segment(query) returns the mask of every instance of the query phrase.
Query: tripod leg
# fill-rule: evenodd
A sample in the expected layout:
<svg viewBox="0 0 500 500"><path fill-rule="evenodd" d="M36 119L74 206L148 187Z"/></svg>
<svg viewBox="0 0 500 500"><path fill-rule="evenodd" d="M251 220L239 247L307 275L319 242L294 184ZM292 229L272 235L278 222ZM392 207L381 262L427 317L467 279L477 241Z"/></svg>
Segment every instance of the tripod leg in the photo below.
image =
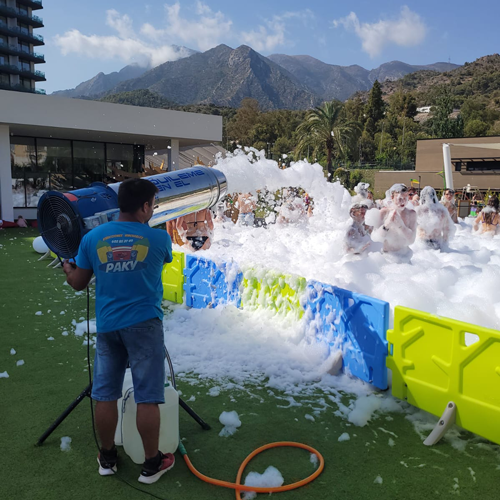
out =
<svg viewBox="0 0 500 500"><path fill-rule="evenodd" d="M78 396L66 409L57 419L45 432L39 439L36 444L36 446L42 445L47 438L65 419L76 407L86 396L90 397L91 391L91 384L89 384Z"/></svg>
<svg viewBox="0 0 500 500"><path fill-rule="evenodd" d="M208 424L200 417L179 397L179 403L182 408L201 426L204 430L210 430L211 428L209 424Z"/></svg>

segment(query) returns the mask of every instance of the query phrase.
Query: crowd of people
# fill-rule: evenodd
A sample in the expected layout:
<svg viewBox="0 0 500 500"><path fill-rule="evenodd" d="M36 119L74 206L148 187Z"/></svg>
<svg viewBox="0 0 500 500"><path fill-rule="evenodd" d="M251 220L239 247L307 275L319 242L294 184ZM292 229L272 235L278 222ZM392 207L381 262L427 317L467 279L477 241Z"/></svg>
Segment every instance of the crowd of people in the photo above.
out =
<svg viewBox="0 0 500 500"><path fill-rule="evenodd" d="M369 248L372 241L382 243L383 252L405 252L417 239L431 249L440 250L445 248L455 232L455 225L459 223L455 199L455 191L446 188L440 201L434 188L427 186L418 194L414 188L409 188L403 184L395 184L386 193L386 199L374 202L372 193L368 190L369 184L361 183L356 186L350 210L351 224L345 236L345 249L347 253L360 254ZM476 218L473 226L474 232L495 234L500 221L499 208L499 199L495 196L491 196L487 205Z"/></svg>
<svg viewBox="0 0 500 500"><path fill-rule="evenodd" d="M431 249L444 250L455 233L455 226L459 223L457 206L455 202L455 191L446 188L440 201L434 188L428 186L419 191L401 184L394 184L386 193L385 199L375 200L368 183L360 183L355 187L349 214L352 219L344 239L344 248L347 253L360 254L368 250L373 242L379 242L384 252L405 253L415 241L419 241ZM227 196L213 213L208 209L176 219L167 223L167 229L174 243L185 246L194 251L210 249L215 223L231 221L241 226L258 227L273 223L280 225L302 223L313 215L314 204L308 193L298 188L290 187L275 192L239 193ZM495 234L500 221L498 197L494 196L489 199L488 204L476 218L473 227L475 232Z"/></svg>

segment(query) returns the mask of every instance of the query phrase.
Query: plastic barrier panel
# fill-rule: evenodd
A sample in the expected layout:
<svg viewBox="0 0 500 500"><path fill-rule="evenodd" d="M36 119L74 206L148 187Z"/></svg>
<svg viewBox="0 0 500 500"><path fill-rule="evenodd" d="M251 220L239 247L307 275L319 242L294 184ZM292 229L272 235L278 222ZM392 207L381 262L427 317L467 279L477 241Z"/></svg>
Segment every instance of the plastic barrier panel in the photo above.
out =
<svg viewBox="0 0 500 500"><path fill-rule="evenodd" d="M383 301L332 286L312 281L307 285L306 304L306 312L310 334L316 336L316 340L322 342L328 342L331 350L342 350L342 366L343 370L383 390L388 389L386 364L387 350L386 334L389 318L389 304Z"/></svg>
<svg viewBox="0 0 500 500"><path fill-rule="evenodd" d="M183 252L177 252L173 251L173 258L172 262L163 266L162 274L163 294L163 299L182 304L184 291L183 287L184 283L184 261L185 257Z"/></svg>
<svg viewBox="0 0 500 500"><path fill-rule="evenodd" d="M393 395L437 416L441 416L449 401L456 403L456 423L463 428L480 435L500 445L500 332L402 307L395 307L394 330L388 330L389 352L387 365L392 371L392 391Z"/></svg>
<svg viewBox="0 0 500 500"><path fill-rule="evenodd" d="M253 310L262 307L276 311L279 314L294 314L298 320L304 314L304 310L300 302L300 298L305 294L306 282L305 278L293 275L286 275L273 271L263 270L247 269L244 273L243 289L242 294L242 307Z"/></svg>
<svg viewBox="0 0 500 500"><path fill-rule="evenodd" d="M224 263L218 266L213 262L207 259L190 255L186 255L184 272L185 278L184 288L186 295L186 305L195 308L200 308L215 307L220 304L230 303L239 308L241 302L240 293L240 286L243 276L239 269L235 263Z"/></svg>

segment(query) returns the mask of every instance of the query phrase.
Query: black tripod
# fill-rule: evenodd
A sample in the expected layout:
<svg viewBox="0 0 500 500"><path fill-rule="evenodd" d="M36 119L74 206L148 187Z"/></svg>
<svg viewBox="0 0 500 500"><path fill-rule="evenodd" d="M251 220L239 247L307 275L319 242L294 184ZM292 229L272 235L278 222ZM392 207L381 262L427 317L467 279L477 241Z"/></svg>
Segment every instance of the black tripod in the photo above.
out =
<svg viewBox="0 0 500 500"><path fill-rule="evenodd" d="M54 422L44 433L38 440L36 444L38 446L42 445L44 442L52 433L66 418L78 405L82 401L87 397L91 397L92 384L89 384ZM179 405L205 430L210 430L211 428L202 418L179 397ZM165 349L167 358L170 362L166 348Z"/></svg>

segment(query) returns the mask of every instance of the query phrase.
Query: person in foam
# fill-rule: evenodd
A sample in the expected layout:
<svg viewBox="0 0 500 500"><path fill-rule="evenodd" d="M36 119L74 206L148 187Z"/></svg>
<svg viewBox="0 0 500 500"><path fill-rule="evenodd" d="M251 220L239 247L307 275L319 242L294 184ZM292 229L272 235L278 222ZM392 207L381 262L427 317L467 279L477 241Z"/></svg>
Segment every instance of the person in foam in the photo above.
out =
<svg viewBox="0 0 500 500"><path fill-rule="evenodd" d="M352 204L357 204L361 203L366 205L368 209L374 206L373 196L370 192L368 188L370 187L369 183L360 182L353 188L356 194L352 199Z"/></svg>
<svg viewBox="0 0 500 500"><path fill-rule="evenodd" d="M210 209L205 209L194 213L179 217L176 221L176 228L179 235L183 242L194 251L202 250L206 250L210 248L213 235L214 226Z"/></svg>
<svg viewBox="0 0 500 500"><path fill-rule="evenodd" d="M474 222L474 230L483 233L487 233L492 235L496 234L500 222L499 205L499 199L495 196L490 196L487 205L481 212L477 217Z"/></svg>
<svg viewBox="0 0 500 500"><path fill-rule="evenodd" d="M403 252L409 249L409 245L413 244L416 236L417 220L417 216L414 210L407 208L408 200L408 188L403 184L395 184L388 190L387 194L390 198L390 203L386 203L386 206L379 211L374 209L370 210L366 217L366 224L375 227L372 236L373 240L383 243L383 252Z"/></svg>
<svg viewBox="0 0 500 500"><path fill-rule="evenodd" d="M451 189L446 189L443 194L441 201L443 205L448 211L454 223L458 223L457 207L455 203L455 191Z"/></svg>
<svg viewBox="0 0 500 500"><path fill-rule="evenodd" d="M420 204L416 209L417 215L417 237L424 242L429 247L437 250L442 249L453 235L455 231L455 225L446 207L439 203L435 190L432 187L428 186L421 191Z"/></svg>
<svg viewBox="0 0 500 500"><path fill-rule="evenodd" d="M296 188L291 187L284 191L284 201L280 207L278 216L276 220L276 224L286 224L290 223L295 224L303 222L307 219L307 215L305 205Z"/></svg>
<svg viewBox="0 0 500 500"><path fill-rule="evenodd" d="M344 239L344 248L347 253L360 254L367 250L371 243L371 239L370 234L373 229L365 224L365 216L368 209L368 205L361 203L356 203L351 206L350 211L350 215L352 219L352 223L347 232Z"/></svg>

